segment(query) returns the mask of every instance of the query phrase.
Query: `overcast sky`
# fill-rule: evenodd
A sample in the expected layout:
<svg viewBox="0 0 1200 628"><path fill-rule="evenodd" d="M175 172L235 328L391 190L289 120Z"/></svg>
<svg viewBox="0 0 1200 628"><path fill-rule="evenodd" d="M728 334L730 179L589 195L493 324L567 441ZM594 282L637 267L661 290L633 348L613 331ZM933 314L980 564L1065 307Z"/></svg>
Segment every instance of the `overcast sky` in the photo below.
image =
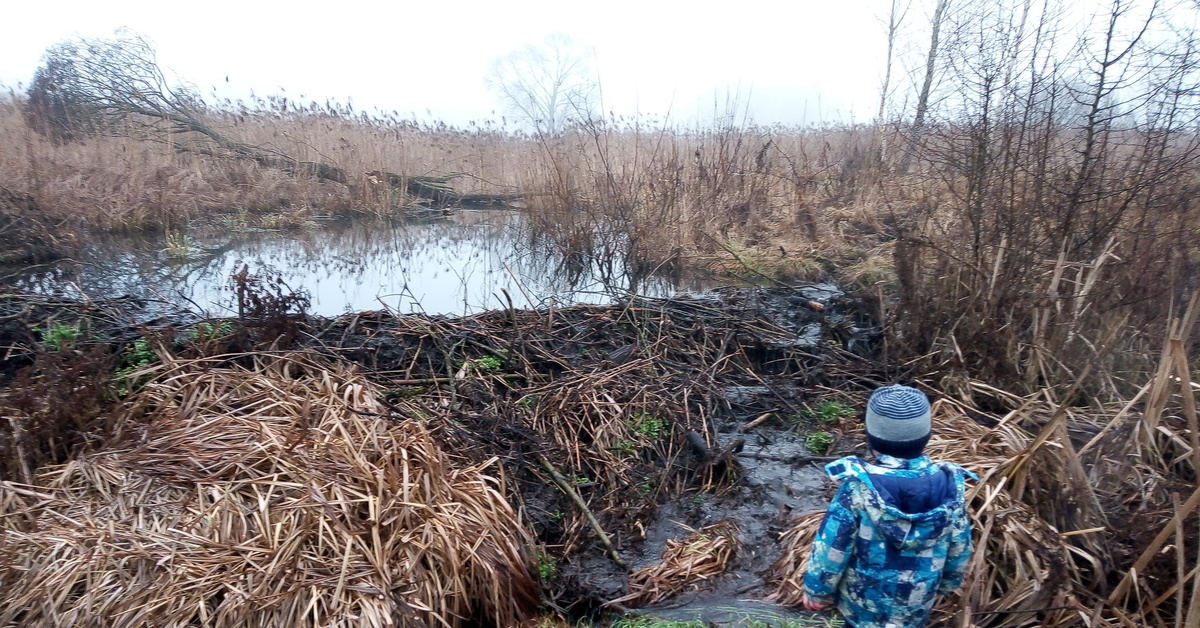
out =
<svg viewBox="0 0 1200 628"><path fill-rule="evenodd" d="M583 3L560 0L320 2L280 2L212 0L191 3L131 0L34 2L5 1L6 27L0 41L0 83L10 88L30 80L46 47L73 36L105 37L121 26L147 37L158 50L160 66L197 86L207 98L214 87L221 97L244 98L252 90L259 95L284 93L291 98L351 100L357 108L388 110L460 124L501 114L495 96L485 88L484 79L490 60L558 31L594 48L606 109L621 114L669 114L677 122L712 115L715 100L723 108L727 94L736 94L756 123L862 122L875 116L887 48L883 24L891 0L737 0L733 2L667 2L651 0L609 0ZM907 62L915 67L920 62L932 0L912 0L906 23ZM908 85L901 66L894 84Z"/></svg>
<svg viewBox="0 0 1200 628"><path fill-rule="evenodd" d="M356 106L428 115L455 123L491 116L498 104L482 81L491 59L559 31L594 47L607 108L620 113L671 113L674 119L712 112L715 94L739 93L757 123L860 120L872 118L882 75L885 41L880 22L889 6L887 0L813 0L713 2L668 2L617 0L598 2L512 0L484 2L410 1L275 2L212 0L199 3L111 1L9 2L4 10L7 26L0 40L0 84L28 83L46 47L73 36L105 37L121 26L148 37L158 50L160 65L199 86L206 96L214 85L223 96L243 97L252 89L261 96L285 90L292 97L352 99Z"/></svg>

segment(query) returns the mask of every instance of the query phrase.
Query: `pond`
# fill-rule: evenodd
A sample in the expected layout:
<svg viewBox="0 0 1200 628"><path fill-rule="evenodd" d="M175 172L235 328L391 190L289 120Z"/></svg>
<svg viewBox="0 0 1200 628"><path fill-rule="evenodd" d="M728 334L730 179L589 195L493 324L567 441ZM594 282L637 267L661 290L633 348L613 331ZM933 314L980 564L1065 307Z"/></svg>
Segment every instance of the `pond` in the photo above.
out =
<svg viewBox="0 0 1200 628"><path fill-rule="evenodd" d="M245 265L254 274L273 273L294 290L307 292L311 299L310 313L329 316L351 311L390 309L396 312L463 315L507 306L506 293L516 308L607 302L633 291L646 296L667 296L679 290L703 290L701 282L681 284L661 277L631 281L628 275L603 270L623 266L587 259L571 264L525 227L519 212L502 210L463 211L444 217L408 222L380 220L324 221L313 228L287 232L248 230L187 234L186 247L172 246L162 234L147 236L99 236L91 239L71 260L9 273L8 283L18 289L71 297L115 297L127 295L178 305L218 317L237 313L229 278Z"/></svg>

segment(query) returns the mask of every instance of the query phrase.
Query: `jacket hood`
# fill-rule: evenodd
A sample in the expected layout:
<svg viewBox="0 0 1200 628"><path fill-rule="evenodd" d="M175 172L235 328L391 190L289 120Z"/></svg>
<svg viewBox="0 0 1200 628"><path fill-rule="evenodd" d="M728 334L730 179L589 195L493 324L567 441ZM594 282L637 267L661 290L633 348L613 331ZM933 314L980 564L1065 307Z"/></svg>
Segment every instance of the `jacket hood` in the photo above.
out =
<svg viewBox="0 0 1200 628"><path fill-rule="evenodd" d="M934 546L952 521L952 516L963 507L965 491L965 478L977 476L957 465L945 462L933 463L925 456L907 461L884 456L877 465L855 457L844 458L826 465L826 470L830 477L836 480L854 479L860 481L864 490L858 493L865 502L861 506L875 526L892 545L904 551L919 552Z"/></svg>

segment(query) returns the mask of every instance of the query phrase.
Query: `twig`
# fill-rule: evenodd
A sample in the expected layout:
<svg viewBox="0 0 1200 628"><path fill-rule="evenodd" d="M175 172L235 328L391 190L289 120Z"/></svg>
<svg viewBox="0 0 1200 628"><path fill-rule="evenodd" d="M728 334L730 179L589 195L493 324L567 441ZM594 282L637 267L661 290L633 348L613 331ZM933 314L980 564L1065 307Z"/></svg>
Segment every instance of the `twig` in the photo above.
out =
<svg viewBox="0 0 1200 628"><path fill-rule="evenodd" d="M756 428L775 416L775 412L766 412L753 420L742 425L736 430L740 433Z"/></svg>
<svg viewBox="0 0 1200 628"><path fill-rule="evenodd" d="M539 462L550 475L552 479L572 500L582 511L593 529L609 551L609 555L613 562L628 572L628 567L615 548L590 509L579 494L551 463L542 456L537 455Z"/></svg>

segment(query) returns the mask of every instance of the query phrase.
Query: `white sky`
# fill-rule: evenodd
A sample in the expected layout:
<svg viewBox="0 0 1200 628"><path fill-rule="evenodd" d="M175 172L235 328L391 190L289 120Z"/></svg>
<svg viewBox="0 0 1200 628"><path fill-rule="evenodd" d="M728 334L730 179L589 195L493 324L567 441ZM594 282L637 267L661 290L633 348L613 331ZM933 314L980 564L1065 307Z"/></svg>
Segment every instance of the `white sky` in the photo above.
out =
<svg viewBox="0 0 1200 628"><path fill-rule="evenodd" d="M147 37L157 48L161 67L196 85L207 99L214 86L221 97L244 98L253 90L259 96L283 92L294 100L349 100L359 109L393 110L457 124L501 115L494 95L485 88L483 77L491 59L560 31L594 47L607 110L622 114L670 114L677 122L712 116L715 102L723 110L726 94L737 93L755 123L863 122L875 116L886 51L883 23L891 0L706 0L685 2L650 0L595 0L586 3L563 0L443 1L432 0L285 2L210 0L203 2L63 0L48 2L2 0L6 27L0 41L0 83L10 88L30 80L46 47L73 36L108 37L120 26ZM909 64L918 64L933 0L914 0L907 16ZM897 66L893 85L909 85L904 69Z"/></svg>
<svg viewBox="0 0 1200 628"><path fill-rule="evenodd" d="M712 113L715 94L739 93L744 104L749 96L752 117L759 123L818 121L818 102L823 122L871 119L882 76L885 45L881 20L889 6L886 0L815 0L711 2L508 0L497 2L411 1L274 2L213 0L193 3L130 0L34 2L3 0L6 27L0 41L0 82L10 88L30 80L46 47L73 36L106 37L122 26L149 38L158 50L160 66L197 85L207 98L214 85L223 96L267 95L285 89L288 97L351 99L356 107L410 112L458 123L492 116L498 105L482 80L491 59L559 31L594 47L607 109L623 114L672 112L674 120Z"/></svg>

